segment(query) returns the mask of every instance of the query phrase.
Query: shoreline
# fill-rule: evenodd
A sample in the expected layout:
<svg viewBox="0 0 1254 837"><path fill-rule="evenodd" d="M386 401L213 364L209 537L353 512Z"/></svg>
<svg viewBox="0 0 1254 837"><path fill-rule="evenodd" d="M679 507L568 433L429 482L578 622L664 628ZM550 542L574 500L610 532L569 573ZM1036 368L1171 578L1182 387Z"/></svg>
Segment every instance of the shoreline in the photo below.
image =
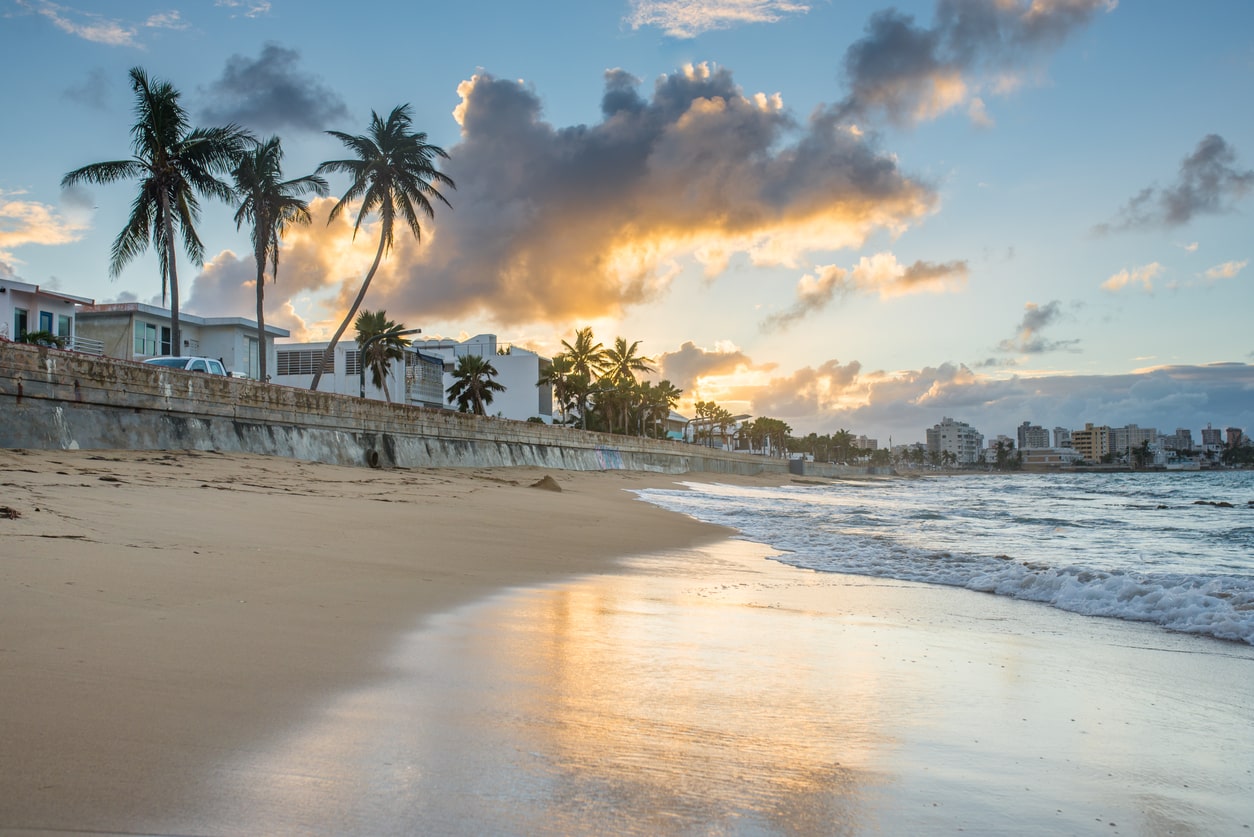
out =
<svg viewBox="0 0 1254 837"><path fill-rule="evenodd" d="M20 513L0 522L0 834L71 832L238 835L261 833L687 833L716 826L739 833L892 834L958 830L979 833L1152 833L1254 826L1254 779L1237 757L1254 746L1244 695L1254 686L1254 650L1135 623L1098 619L965 589L802 570L768 558L771 548L640 500L630 490L692 483L809 484L808 478L519 469L368 470L257 456L196 452L0 451L0 505Z"/></svg>

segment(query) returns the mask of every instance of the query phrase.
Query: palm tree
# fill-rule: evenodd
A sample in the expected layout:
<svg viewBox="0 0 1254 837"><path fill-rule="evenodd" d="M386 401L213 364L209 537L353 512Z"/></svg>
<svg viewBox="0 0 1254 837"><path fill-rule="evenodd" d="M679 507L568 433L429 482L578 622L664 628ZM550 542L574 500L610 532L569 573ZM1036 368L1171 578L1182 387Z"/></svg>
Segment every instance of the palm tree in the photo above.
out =
<svg viewBox="0 0 1254 837"><path fill-rule="evenodd" d="M485 407L493 402L493 392L503 392L507 388L493 379L498 373L489 360L477 355L465 355L459 358L453 373L456 380L446 390L450 402L456 401L460 412L472 412L477 415L486 415Z"/></svg>
<svg viewBox="0 0 1254 837"><path fill-rule="evenodd" d="M664 427L672 409L682 395L682 390L677 388L668 380L663 380L654 385L649 382L645 382L640 389L643 404L642 421L646 421L654 428L654 437L659 437L663 434L658 432L659 425Z"/></svg>
<svg viewBox="0 0 1254 837"><path fill-rule="evenodd" d="M376 338L359 357L359 363L370 369L374 386L383 389L386 401L390 403L390 395L387 384L388 366L392 360L404 360L404 347L410 345L410 340L398 333L406 330L405 326L387 319L385 310L379 310L374 312L363 310L355 320L356 339L360 352L370 338Z"/></svg>
<svg viewBox="0 0 1254 837"><path fill-rule="evenodd" d="M563 339L562 344L565 349L565 354L570 360L572 375L582 377L584 386L578 401L582 428L587 430L587 396L591 389L591 383L602 371L605 358L605 350L601 342L595 342L591 327L586 327L576 331L574 346Z"/></svg>
<svg viewBox="0 0 1254 837"><path fill-rule="evenodd" d="M282 150L279 139L276 135L265 142L254 142L251 149L242 154L232 173L240 205L235 215L237 230L247 221L251 227L251 237L256 268L256 301L259 374L262 381L268 378L263 300L266 263L271 263L271 281L277 281L280 242L288 227L294 224L308 224L311 218L307 202L299 196L309 192L322 196L328 193L328 183L318 175L311 175L286 181L282 180Z"/></svg>
<svg viewBox="0 0 1254 837"><path fill-rule="evenodd" d="M164 302L168 284L171 307L171 350L174 355L181 355L178 278L176 264L176 232L181 239L184 251L196 266L203 263L204 247L195 231L200 209L198 195L209 195L229 202L234 195L230 186L215 175L230 172L250 135L236 125L209 129L191 128L186 110L179 103L180 94L167 82L149 78L141 67L129 70L135 99L136 122L131 128L133 156L129 159L95 163L67 173L61 181L63 189L81 182L104 184L132 178L140 179L140 187L128 221L111 246L110 275L115 278L130 261L147 249L150 242L157 254L162 278L162 296Z"/></svg>
<svg viewBox="0 0 1254 837"><path fill-rule="evenodd" d="M537 382L536 386L551 386L554 398L561 414L562 424L566 424L568 408L571 404L573 392L572 385L572 366L569 356L560 354L553 357L549 365L541 375Z"/></svg>
<svg viewBox="0 0 1254 837"><path fill-rule="evenodd" d="M453 180L435 168L435 158L449 158L442 148L427 143L427 133L413 131L408 104L393 109L385 121L374 112L366 135L354 136L336 131L327 132L341 141L357 157L323 162L316 173L343 172L351 175L352 183L328 215L328 223L334 220L351 201L362 201L354 226L354 238L367 214L377 213L380 221L380 240L374 260L353 303L325 351L325 357L332 357L336 345L359 308L383 257L393 246L395 225L398 216L405 222L416 239L421 241L420 213L434 219L433 199L451 206L436 185L442 185L455 189ZM310 389L317 390L325 363L315 373Z"/></svg>
<svg viewBox="0 0 1254 837"><path fill-rule="evenodd" d="M624 379L632 382L636 381L636 373L653 373L652 359L636 354L641 341L636 341L628 345L625 338L617 337L613 348L605 350L603 357L602 375L615 383Z"/></svg>

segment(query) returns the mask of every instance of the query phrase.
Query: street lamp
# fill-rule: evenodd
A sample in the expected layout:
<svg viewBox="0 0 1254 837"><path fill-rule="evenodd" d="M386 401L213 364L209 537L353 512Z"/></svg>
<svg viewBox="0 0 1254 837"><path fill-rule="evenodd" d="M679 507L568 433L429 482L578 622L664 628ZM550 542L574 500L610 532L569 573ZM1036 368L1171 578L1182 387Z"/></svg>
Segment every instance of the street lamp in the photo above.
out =
<svg viewBox="0 0 1254 837"><path fill-rule="evenodd" d="M359 348L360 397L365 399L365 360L368 348L377 340L387 338L422 333L420 328L395 331L390 331L370 336Z"/></svg>

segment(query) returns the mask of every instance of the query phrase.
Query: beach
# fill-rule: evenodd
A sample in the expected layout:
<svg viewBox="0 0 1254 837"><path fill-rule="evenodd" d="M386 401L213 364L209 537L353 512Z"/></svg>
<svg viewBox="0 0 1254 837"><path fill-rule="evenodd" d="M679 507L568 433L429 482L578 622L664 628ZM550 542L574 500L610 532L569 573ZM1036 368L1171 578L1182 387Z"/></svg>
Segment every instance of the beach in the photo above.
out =
<svg viewBox="0 0 1254 837"><path fill-rule="evenodd" d="M371 470L208 452L0 451L0 552L0 833L257 834L803 834L1004 833L1245 834L1254 823L1254 727L1249 706L1254 680L1254 648L1052 610L1035 604L924 584L809 572L768 560L769 549L640 500L631 491L696 481L770 484L788 479L511 469Z"/></svg>

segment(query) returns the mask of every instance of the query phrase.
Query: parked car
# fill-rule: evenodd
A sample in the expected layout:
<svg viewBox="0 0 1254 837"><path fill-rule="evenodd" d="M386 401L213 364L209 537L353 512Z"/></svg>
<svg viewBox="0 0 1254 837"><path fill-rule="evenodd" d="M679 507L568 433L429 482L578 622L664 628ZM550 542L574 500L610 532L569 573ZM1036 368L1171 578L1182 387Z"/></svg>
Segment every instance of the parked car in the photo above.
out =
<svg viewBox="0 0 1254 837"><path fill-rule="evenodd" d="M188 356L190 357L156 357L142 361L146 364L194 372L200 372L209 374L227 376L226 371L221 361L213 358Z"/></svg>

